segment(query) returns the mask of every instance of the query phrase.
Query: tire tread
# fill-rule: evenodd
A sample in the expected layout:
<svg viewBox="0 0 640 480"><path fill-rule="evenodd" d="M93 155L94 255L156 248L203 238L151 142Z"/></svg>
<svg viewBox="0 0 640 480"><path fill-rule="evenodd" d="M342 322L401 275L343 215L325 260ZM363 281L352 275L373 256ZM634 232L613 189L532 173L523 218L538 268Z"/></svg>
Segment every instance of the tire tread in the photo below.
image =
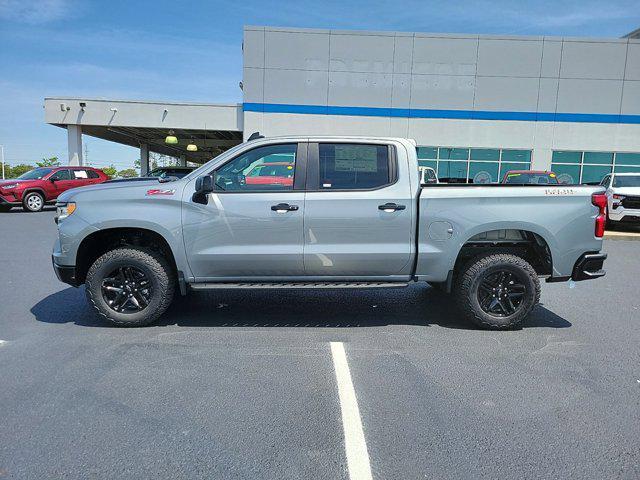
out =
<svg viewBox="0 0 640 480"><path fill-rule="evenodd" d="M173 299L175 283L172 271L166 259L159 253L151 249L136 247L124 247L111 250L99 257L91 266L87 272L85 290L87 298L99 315L115 325L132 327L149 325L159 318L169 307ZM161 299L160 303L153 311L149 311L143 319L131 321L124 321L110 314L106 311L95 301L93 283L95 274L105 263L122 259L123 257L136 260L146 265L156 275L159 285Z"/></svg>
<svg viewBox="0 0 640 480"><path fill-rule="evenodd" d="M468 261L458 277L456 290L460 306L467 319L484 328L496 330L502 330L517 328L524 320L533 307L539 303L541 291L540 283L537 274L533 268L526 260L519 256L508 253L488 253L488 254L477 256ZM505 324L492 321L490 315L484 316L480 315L473 304L474 299L472 290L472 284L481 271L494 265L501 263L508 263L513 264L521 268L532 281L534 287L535 285L533 303L531 307L522 312L512 322Z"/></svg>

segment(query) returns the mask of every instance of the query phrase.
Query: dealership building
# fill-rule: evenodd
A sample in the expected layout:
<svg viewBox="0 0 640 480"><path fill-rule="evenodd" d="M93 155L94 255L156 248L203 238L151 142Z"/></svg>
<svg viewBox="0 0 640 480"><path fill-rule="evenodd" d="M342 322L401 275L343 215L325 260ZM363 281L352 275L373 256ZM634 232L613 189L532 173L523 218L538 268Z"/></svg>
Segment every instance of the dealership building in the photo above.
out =
<svg viewBox="0 0 640 480"><path fill-rule="evenodd" d="M82 134L140 148L143 174L147 171L150 150L200 164L249 137L255 131L267 136L319 134L405 137L416 140L421 165L435 167L441 179L459 182L497 181L509 169L553 170L568 183L597 182L608 172L640 172L640 41L635 32L624 38L540 37L328 30L245 26L243 52L242 104L156 102L81 98L45 98L45 122L68 129L69 163L82 165ZM164 142L170 132L179 139L175 146Z"/></svg>

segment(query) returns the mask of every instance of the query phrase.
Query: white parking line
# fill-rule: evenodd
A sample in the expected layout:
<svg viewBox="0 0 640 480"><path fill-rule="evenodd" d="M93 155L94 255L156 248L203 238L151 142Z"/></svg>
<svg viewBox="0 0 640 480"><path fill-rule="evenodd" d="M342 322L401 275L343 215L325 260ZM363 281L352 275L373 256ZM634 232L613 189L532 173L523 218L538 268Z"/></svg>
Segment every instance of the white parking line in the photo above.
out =
<svg viewBox="0 0 640 480"><path fill-rule="evenodd" d="M345 441L345 446L350 480L372 480L370 462L358 406L344 347L342 342L330 342L331 349L338 387Z"/></svg>

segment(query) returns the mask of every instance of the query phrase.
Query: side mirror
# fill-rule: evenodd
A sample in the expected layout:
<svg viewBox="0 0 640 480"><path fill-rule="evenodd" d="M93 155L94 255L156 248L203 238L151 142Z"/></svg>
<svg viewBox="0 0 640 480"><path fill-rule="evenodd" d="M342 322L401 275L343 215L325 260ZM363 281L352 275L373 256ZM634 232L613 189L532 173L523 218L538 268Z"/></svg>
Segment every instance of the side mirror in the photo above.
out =
<svg viewBox="0 0 640 480"><path fill-rule="evenodd" d="M49 180L51 183L55 183L56 179L57 180L56 178L52 176L52 177L49 178Z"/></svg>
<svg viewBox="0 0 640 480"><path fill-rule="evenodd" d="M196 203L204 204L208 204L207 195L214 191L214 177L211 175L205 175L197 178L195 185L195 191L192 197L192 201Z"/></svg>

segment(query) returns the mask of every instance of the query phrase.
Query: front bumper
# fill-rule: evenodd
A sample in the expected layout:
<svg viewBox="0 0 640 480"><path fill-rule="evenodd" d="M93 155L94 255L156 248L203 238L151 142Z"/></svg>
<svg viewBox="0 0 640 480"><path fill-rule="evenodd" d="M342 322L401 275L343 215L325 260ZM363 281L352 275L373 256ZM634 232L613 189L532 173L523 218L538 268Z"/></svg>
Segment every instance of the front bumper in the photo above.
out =
<svg viewBox="0 0 640 480"><path fill-rule="evenodd" d="M75 266L65 266L56 264L54 257L52 255L52 263L54 271L58 279L62 282L70 285L78 288L79 284L76 277L76 270Z"/></svg>
<svg viewBox="0 0 640 480"><path fill-rule="evenodd" d="M616 208L608 208L608 216L609 220L613 221L628 222L640 222L640 209L635 209L625 208L621 205Z"/></svg>
<svg viewBox="0 0 640 480"><path fill-rule="evenodd" d="M16 205L20 205L20 201L13 195L7 194L0 194L0 205L9 205L13 206Z"/></svg>

